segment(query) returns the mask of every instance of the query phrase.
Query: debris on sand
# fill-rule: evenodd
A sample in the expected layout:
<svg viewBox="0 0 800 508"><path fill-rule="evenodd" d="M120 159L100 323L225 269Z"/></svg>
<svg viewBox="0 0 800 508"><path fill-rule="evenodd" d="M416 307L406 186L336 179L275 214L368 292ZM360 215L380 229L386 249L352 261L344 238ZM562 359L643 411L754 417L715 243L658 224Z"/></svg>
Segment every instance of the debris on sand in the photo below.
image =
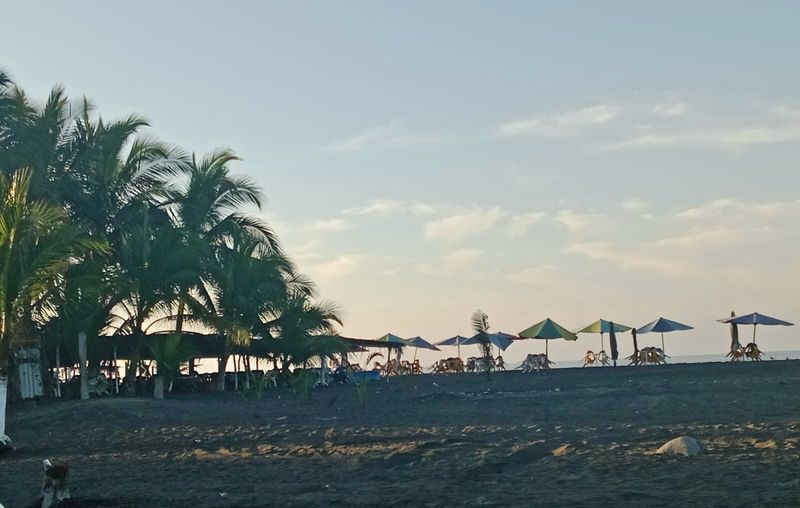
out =
<svg viewBox="0 0 800 508"><path fill-rule="evenodd" d="M698 441L694 438L686 436L682 436L674 439L665 444L656 451L657 454L665 454L674 455L693 456L702 453L702 447Z"/></svg>
<svg viewBox="0 0 800 508"><path fill-rule="evenodd" d="M755 443L754 446L757 449L777 449L778 445L776 441L771 439L769 440Z"/></svg>

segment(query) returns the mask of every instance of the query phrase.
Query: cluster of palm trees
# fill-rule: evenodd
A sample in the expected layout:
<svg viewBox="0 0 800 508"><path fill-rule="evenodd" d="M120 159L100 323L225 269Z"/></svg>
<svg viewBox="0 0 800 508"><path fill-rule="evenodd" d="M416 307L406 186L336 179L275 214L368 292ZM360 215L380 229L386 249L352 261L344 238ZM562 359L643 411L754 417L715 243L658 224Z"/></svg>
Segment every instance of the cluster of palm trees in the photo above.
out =
<svg viewBox="0 0 800 508"><path fill-rule="evenodd" d="M269 337L264 354L285 365L309 360L337 346L331 340L340 318L335 304L317 300L313 283L299 272L281 248L271 228L256 215L264 203L264 194L251 178L231 173L230 165L239 159L231 150L224 149L199 157L143 134L148 122L136 115L110 122L101 119L88 100L70 101L61 87L55 87L43 103L36 103L0 69L0 321L0 373L9 373L14 348L27 343L74 343L79 332L91 337L123 334L136 344L127 375L136 376L138 356L152 343L155 332L207 331L225 337L227 354L248 343L254 335ZM223 369L227 359L223 355L219 362Z"/></svg>

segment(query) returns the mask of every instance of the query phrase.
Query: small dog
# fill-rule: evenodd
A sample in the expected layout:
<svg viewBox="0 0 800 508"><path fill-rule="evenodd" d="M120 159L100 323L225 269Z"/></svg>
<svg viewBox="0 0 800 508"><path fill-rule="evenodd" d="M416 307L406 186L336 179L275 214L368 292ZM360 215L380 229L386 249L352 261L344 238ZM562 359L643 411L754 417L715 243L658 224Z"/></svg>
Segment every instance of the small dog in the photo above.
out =
<svg viewBox="0 0 800 508"><path fill-rule="evenodd" d="M67 463L63 463L54 465L48 458L43 461L44 471L44 477L41 498L41 508L50 508L58 505L63 501L70 498L68 482L69 467Z"/></svg>

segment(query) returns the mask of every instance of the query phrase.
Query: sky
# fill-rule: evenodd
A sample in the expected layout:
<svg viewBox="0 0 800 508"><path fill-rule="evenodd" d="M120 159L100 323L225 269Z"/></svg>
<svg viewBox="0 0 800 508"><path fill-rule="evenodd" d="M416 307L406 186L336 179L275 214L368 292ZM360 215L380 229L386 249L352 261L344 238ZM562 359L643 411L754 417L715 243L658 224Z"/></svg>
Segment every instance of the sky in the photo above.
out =
<svg viewBox="0 0 800 508"><path fill-rule="evenodd" d="M317 280L321 296L341 305L346 336L374 338L388 332L437 340L470 332L469 317L478 308L489 314L492 330L515 333L549 316L572 330L601 318L637 327L662 316L693 325L696 330L667 337L667 353L677 355L726 353L730 339L717 318L758 311L791 321L799 320L800 254L800 68L795 64L800 42L800 4L793 2L507 2L206 2L29 2L5 5L0 63L31 96L44 98L54 83L62 83L73 97L90 96L106 119L140 112L151 122L153 135L198 153L231 146L243 159L234 170L250 175L264 188L270 204L262 211L301 270ZM766 351L800 350L795 328L760 329L759 344ZM578 361L587 349L599 350L599 338L585 335L576 343L551 343L550 354L555 361ZM505 357L512 361L544 349L537 340L513 345ZM623 357L631 350L627 335L620 342ZM641 336L639 345L657 344L657 337Z"/></svg>

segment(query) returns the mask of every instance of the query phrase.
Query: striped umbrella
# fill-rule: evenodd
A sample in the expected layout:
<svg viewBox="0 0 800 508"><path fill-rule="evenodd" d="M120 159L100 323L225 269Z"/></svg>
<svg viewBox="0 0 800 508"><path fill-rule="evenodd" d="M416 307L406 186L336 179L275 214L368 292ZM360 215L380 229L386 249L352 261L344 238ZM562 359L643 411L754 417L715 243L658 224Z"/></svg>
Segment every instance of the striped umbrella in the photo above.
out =
<svg viewBox="0 0 800 508"><path fill-rule="evenodd" d="M578 336L570 331L548 318L536 324L519 333L520 338L535 339L544 339L546 342L546 351L545 356L549 356L549 340L554 339L564 339L570 341L576 341Z"/></svg>

